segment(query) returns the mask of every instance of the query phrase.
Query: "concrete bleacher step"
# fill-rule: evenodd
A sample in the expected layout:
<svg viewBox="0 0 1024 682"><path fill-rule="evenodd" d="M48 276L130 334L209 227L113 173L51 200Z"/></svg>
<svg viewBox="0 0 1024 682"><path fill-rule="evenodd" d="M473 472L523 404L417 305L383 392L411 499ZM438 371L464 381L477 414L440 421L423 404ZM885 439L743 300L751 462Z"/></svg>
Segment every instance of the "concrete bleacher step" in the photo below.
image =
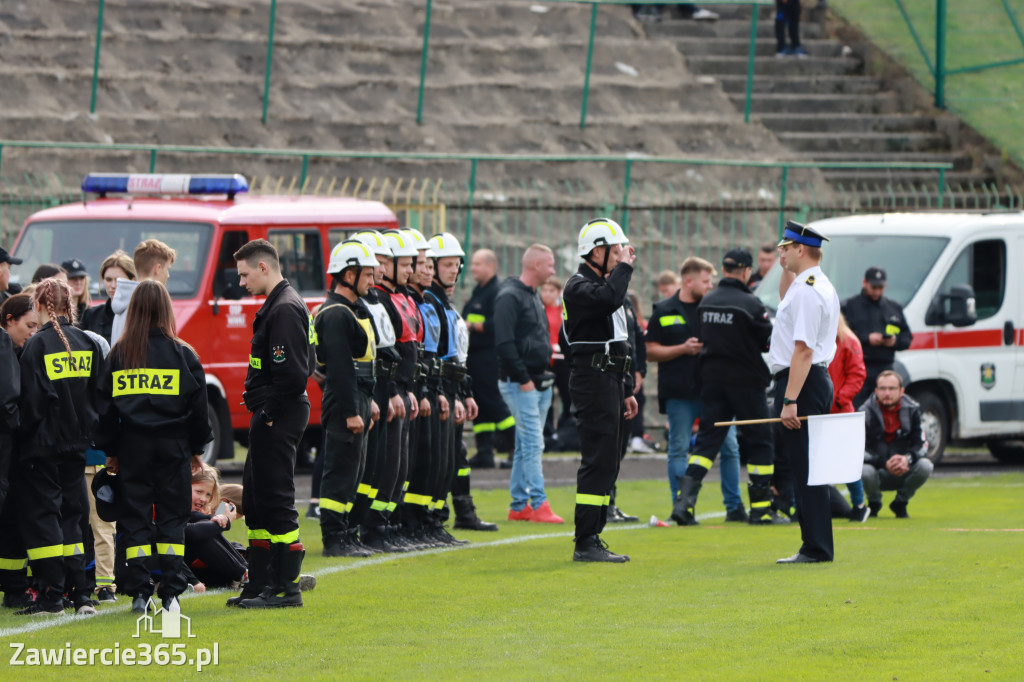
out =
<svg viewBox="0 0 1024 682"><path fill-rule="evenodd" d="M716 56L749 56L749 36L742 38L682 38L675 41L676 45L686 58L697 55ZM809 53L816 58L833 58L843 56L843 44L835 39L809 39L801 42ZM761 39L756 42L755 49L755 57L776 57L776 45L774 40Z"/></svg>
<svg viewBox="0 0 1024 682"><path fill-rule="evenodd" d="M855 132L851 133L829 132L825 133L813 132L784 132L776 134L779 140L792 150L799 152L905 152L934 151L948 148L948 141L945 136L937 133L915 132L888 133L884 132Z"/></svg>
<svg viewBox="0 0 1024 682"><path fill-rule="evenodd" d="M855 72L862 64L861 59L854 57L824 57L802 58L791 57L779 58L773 57L759 57L755 59L754 73L760 78L779 76L814 75L824 74L839 75ZM688 67L694 74L721 75L746 75L748 68L748 60L746 56L697 55L687 55L686 62Z"/></svg>
<svg viewBox="0 0 1024 682"><path fill-rule="evenodd" d="M857 187L876 190L892 184L905 186L934 188L938 177L938 171L933 170L896 169L883 171L839 169L823 169L822 174L830 183L840 185L846 188ZM977 185L982 182L976 173L947 170L944 177L947 185L962 187Z"/></svg>
<svg viewBox="0 0 1024 682"><path fill-rule="evenodd" d="M899 109L899 102L895 93L881 93L861 95L755 93L752 97L752 111L756 114L775 114L798 113L828 115L850 113L867 115L871 114L896 113ZM740 110L744 105L746 95L738 93L729 96Z"/></svg>
<svg viewBox="0 0 1024 682"><path fill-rule="evenodd" d="M777 133L797 132L814 133L828 133L840 131L847 133L855 133L884 132L888 133L907 132L934 132L936 128L936 119L912 114L895 113L867 116L857 113L838 113L828 116L822 116L810 106L802 107L798 112L770 113L756 113L759 120L767 127Z"/></svg>
<svg viewBox="0 0 1024 682"><path fill-rule="evenodd" d="M860 95L880 93L882 88L879 79L870 76L850 75L816 75L763 77L755 72L755 77L752 84L752 92L759 95L771 93L799 95ZM713 77L728 94L745 93L747 76L743 75L717 75Z"/></svg>
<svg viewBox="0 0 1024 682"><path fill-rule="evenodd" d="M723 19L713 22L700 22L689 20L670 20L655 24L645 25L644 30L650 38L675 38L679 37L696 38L717 38L750 39L750 20L748 12L746 19ZM824 37L824 30L821 24L806 22L801 24L801 39L815 40ZM758 19L757 38L774 40L775 35L773 22Z"/></svg>

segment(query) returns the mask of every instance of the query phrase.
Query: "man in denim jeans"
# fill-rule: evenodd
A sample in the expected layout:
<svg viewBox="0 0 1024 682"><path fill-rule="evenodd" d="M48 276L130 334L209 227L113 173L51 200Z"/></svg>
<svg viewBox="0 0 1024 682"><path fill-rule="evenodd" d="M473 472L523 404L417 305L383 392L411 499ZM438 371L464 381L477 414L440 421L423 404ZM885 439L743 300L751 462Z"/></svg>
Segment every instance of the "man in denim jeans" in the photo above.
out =
<svg viewBox="0 0 1024 682"><path fill-rule="evenodd" d="M508 519L546 523L563 523L563 519L552 511L545 492L541 458L544 449L543 430L544 421L551 403L554 375L550 370L551 348L547 318L537 288L554 274L554 254L546 245L533 244L524 252L520 277L509 277L501 286L494 305L495 340L499 366L499 390L516 422L515 447L510 483L511 505Z"/></svg>
<svg viewBox="0 0 1024 682"><path fill-rule="evenodd" d="M712 278L716 273L714 266L704 258L690 257L683 262L680 273L683 283L663 300L655 303L645 336L648 359L659 363L657 392L660 412L667 415L669 424L668 439L668 476L673 505L678 494L679 480L685 475L693 425L701 413L699 366L698 355L702 347L698 306L701 299L713 288ZM726 520L744 522L749 520L740 495L740 459L735 427L730 427L721 449L721 488L727 513Z"/></svg>

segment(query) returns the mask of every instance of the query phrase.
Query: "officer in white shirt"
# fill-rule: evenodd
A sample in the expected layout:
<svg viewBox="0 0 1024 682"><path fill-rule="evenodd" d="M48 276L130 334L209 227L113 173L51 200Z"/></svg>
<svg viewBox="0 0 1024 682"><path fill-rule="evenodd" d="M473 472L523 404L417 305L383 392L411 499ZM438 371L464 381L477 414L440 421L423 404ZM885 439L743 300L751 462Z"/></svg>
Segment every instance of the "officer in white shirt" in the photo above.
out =
<svg viewBox="0 0 1024 682"><path fill-rule="evenodd" d="M777 563L813 563L833 560L834 555L828 486L808 486L808 435L798 416L829 414L833 396L833 388L827 368L835 353L840 306L836 291L820 267L822 242L829 240L813 229L789 220L779 245L780 262L786 272L780 284L780 302L772 334L769 360L775 383L775 410L783 422L777 426L777 457L786 457L794 478L797 510L800 518L802 545L797 553L790 557L779 559Z"/></svg>

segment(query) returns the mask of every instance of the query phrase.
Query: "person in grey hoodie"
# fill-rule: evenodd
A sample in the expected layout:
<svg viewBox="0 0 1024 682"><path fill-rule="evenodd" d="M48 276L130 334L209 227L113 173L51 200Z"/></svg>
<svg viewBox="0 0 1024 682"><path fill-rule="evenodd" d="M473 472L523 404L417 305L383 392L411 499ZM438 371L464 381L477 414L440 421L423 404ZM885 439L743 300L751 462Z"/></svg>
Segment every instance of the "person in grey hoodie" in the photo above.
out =
<svg viewBox="0 0 1024 682"><path fill-rule="evenodd" d="M166 286L169 276L169 271L177 256L176 250L156 239L148 239L138 245L133 254L133 260L137 274L137 281L118 278L114 296L111 302L111 310L114 315L111 331L110 346L116 344L124 329L126 312L133 292L140 282L146 280L155 280Z"/></svg>

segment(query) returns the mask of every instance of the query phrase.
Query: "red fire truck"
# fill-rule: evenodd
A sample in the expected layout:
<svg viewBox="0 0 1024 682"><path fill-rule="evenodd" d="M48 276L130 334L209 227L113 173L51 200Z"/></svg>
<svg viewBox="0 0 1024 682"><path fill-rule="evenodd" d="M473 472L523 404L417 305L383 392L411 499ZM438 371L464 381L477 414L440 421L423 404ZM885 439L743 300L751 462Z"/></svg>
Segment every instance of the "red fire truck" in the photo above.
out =
<svg viewBox="0 0 1024 682"><path fill-rule="evenodd" d="M139 242L154 237L174 247L178 254L167 285L173 300L179 335L195 347L204 365L208 387L211 423L216 437L205 453L208 461L233 457L234 440L246 441L249 416L241 402L254 316L264 299L251 297L240 287L232 254L251 239L267 238L278 249L284 274L312 308L324 300L326 285L325 271L331 247L356 230L397 228L396 216L381 202L354 199L301 196L249 196L247 180L239 175L168 175L90 174L82 182L86 201L41 211L30 216L17 237L12 253L25 261L12 272L12 281L24 284L38 265L76 258L88 266L93 296L103 295L98 269L104 258L119 248L131 254ZM320 390L311 384L309 395L313 407L304 444L319 443Z"/></svg>

